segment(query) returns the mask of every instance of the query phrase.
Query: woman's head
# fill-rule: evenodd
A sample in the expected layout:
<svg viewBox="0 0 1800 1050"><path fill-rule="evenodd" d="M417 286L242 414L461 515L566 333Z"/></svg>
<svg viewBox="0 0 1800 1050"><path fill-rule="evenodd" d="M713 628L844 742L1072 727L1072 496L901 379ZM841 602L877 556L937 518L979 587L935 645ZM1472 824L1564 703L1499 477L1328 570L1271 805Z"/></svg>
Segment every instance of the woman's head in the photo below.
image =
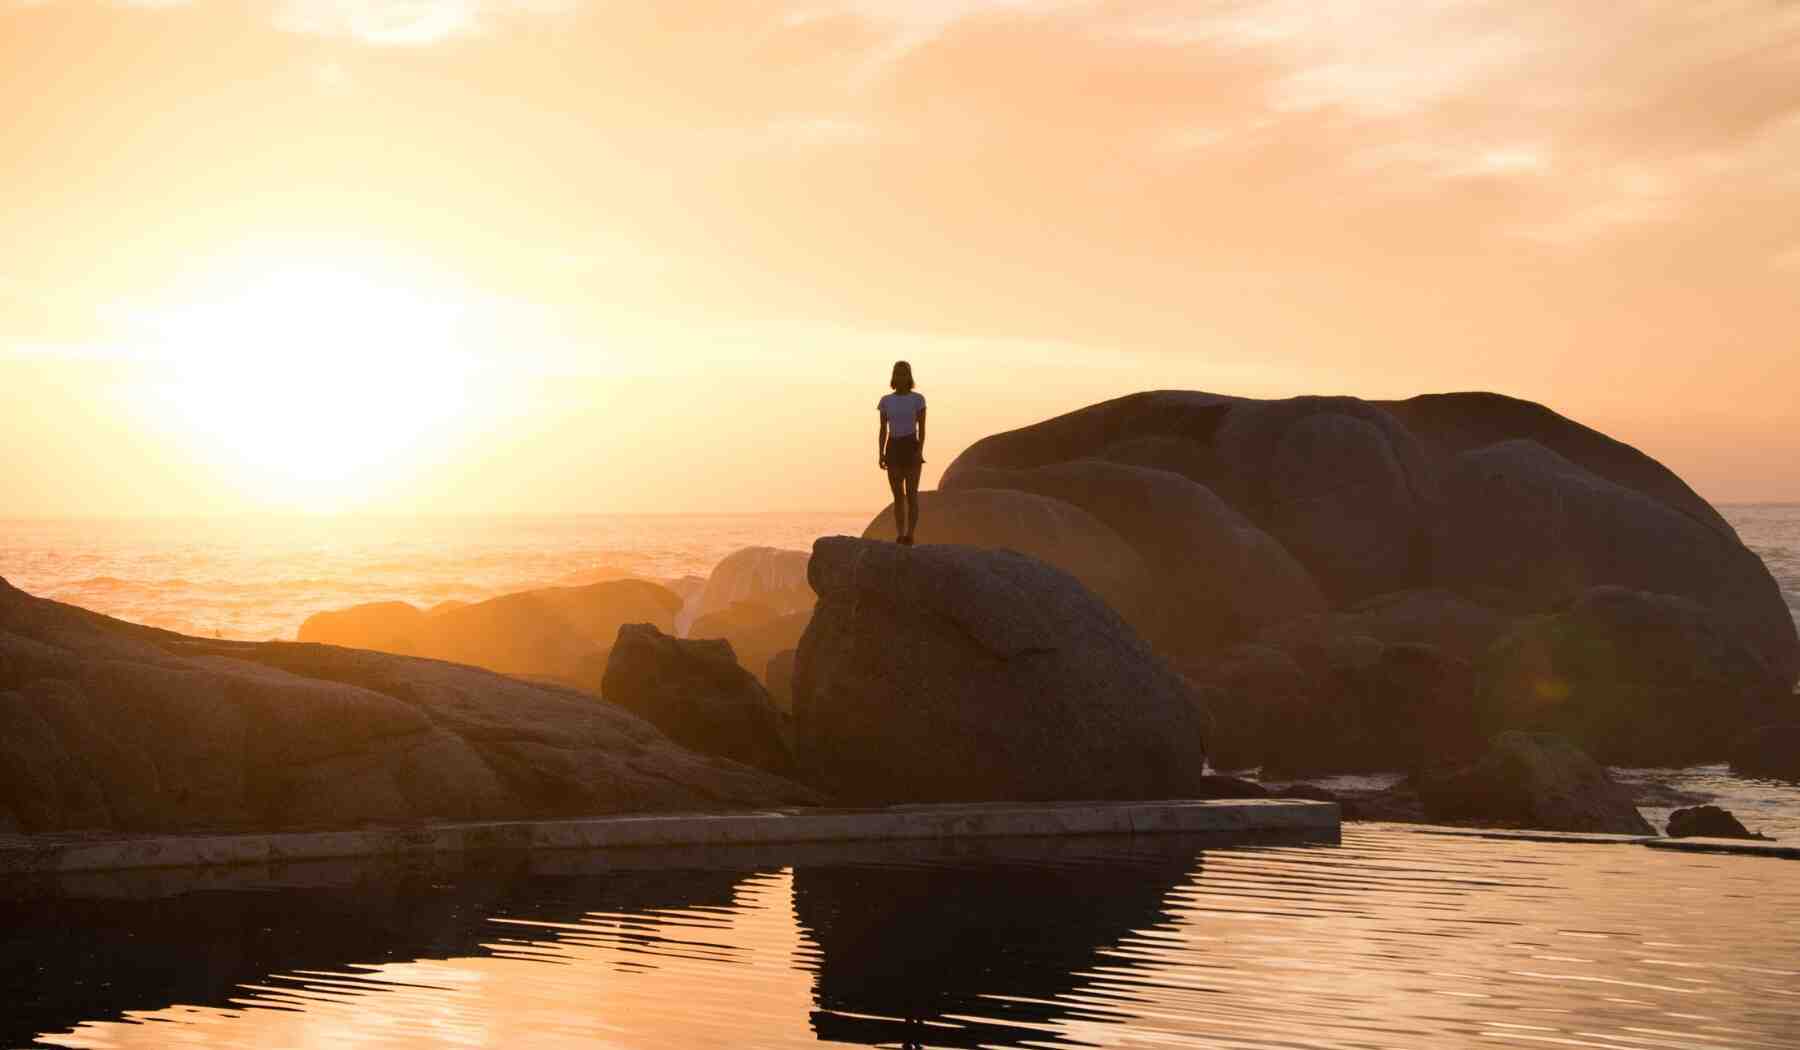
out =
<svg viewBox="0 0 1800 1050"><path fill-rule="evenodd" d="M903 393L910 392L914 386L914 382L911 367L907 361L902 360L894 363L890 379L890 389Z"/></svg>

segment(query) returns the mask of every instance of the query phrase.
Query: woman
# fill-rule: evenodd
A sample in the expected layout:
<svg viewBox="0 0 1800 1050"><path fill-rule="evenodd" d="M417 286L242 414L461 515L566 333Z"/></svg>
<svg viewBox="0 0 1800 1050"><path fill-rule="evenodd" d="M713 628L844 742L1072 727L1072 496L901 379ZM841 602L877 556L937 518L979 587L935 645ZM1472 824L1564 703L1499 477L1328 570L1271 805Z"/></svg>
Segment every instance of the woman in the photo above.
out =
<svg viewBox="0 0 1800 1050"><path fill-rule="evenodd" d="M926 403L923 394L916 393L910 363L898 360L893 367L890 380L891 393L882 397L879 402L878 463L887 473L892 494L898 543L912 546L919 515L918 490L923 459L922 452L925 437Z"/></svg>

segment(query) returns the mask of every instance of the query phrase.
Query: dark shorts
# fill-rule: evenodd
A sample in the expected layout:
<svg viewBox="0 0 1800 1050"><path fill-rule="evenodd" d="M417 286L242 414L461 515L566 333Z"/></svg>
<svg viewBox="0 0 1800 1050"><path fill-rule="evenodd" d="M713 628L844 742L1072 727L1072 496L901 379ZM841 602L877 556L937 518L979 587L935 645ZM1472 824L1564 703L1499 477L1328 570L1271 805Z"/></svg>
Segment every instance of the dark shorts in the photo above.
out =
<svg viewBox="0 0 1800 1050"><path fill-rule="evenodd" d="M916 436L890 437L886 450L887 470L891 480L901 480L911 473L919 469L922 462L920 444Z"/></svg>

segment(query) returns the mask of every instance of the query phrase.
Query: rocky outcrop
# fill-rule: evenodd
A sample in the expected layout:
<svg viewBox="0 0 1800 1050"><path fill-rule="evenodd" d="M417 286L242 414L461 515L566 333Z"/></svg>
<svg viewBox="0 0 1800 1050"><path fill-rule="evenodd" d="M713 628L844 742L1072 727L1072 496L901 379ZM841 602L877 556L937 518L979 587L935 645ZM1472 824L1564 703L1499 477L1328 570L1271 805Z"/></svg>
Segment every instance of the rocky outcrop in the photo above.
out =
<svg viewBox="0 0 1800 1050"><path fill-rule="evenodd" d="M920 524L914 535L918 543L1011 549L1046 562L1074 576L1105 601L1141 633L1150 634L1160 627L1161 608L1152 601L1152 579L1143 557L1124 538L1089 512L1063 500L1014 489L969 488L920 493ZM896 535L891 506L874 517L862 534L865 539L892 541Z"/></svg>
<svg viewBox="0 0 1800 1050"><path fill-rule="evenodd" d="M1630 792L1612 780L1606 770L1566 739L1548 734L1505 732L1494 737L1486 754L1472 765L1416 776L1413 784L1429 821L1444 823L1473 823L1490 826L1546 830L1650 835L1655 832L1634 807Z"/></svg>
<svg viewBox="0 0 1800 1050"><path fill-rule="evenodd" d="M1574 600L1594 586L1609 585L1686 598L1701 605L1721 628L1748 641L1767 666L1771 679L1791 685L1800 669L1794 624L1768 568L1731 533L1635 490L1601 478L1534 441L1514 440L1465 452L1452 459L1444 484L1444 510L1436 558L1436 577L1443 585L1495 606L1517 612L1548 611Z"/></svg>
<svg viewBox="0 0 1800 1050"><path fill-rule="evenodd" d="M1257 731L1225 720L1267 710L1268 702L1231 696L1230 647L1248 642L1279 649L1316 680L1339 678L1347 656L1403 644L1429 645L1440 657L1481 667L1483 682L1519 654L1515 643L1496 660L1488 649L1550 617L1561 617L1597 587L1626 588L1689 603L1699 612L1658 614L1688 626L1648 634L1687 636L1670 647L1612 645L1609 651L1636 664L1585 676L1634 683L1613 692L1640 729L1621 738L1620 753L1666 760L1718 760L1730 739L1761 723L1795 721L1794 703L1784 698L1800 674L1800 635L1770 573L1717 513L1668 469L1635 449L1529 402L1482 393L1428 395L1394 403L1311 397L1268 402L1197 392L1155 391L1119 398L976 442L944 471L944 489L1014 487L1081 506L1142 554L1168 614L1145 634L1181 671L1212 689L1226 683L1217 705L1222 756ZM1247 609L1206 571L1227 563L1214 530L1186 524L1209 517L1179 487L1184 482L1215 500L1267 542L1264 569L1282 559L1301 567L1328 600L1305 612L1279 587L1249 586L1236 589L1264 605ZM1354 735L1356 721L1336 710L1343 691L1330 681L1314 681L1313 704L1295 725ZM1726 698L1704 733L1685 737L1686 711L1704 689L1723 689ZM1101 486L1109 470L1167 478L1155 498L1136 499L1129 485ZM1314 756L1350 759L1360 749L1322 738L1307 744ZM1483 731L1546 726L1528 718L1484 722ZM1769 689L1755 689L1743 651L1762 662ZM1570 724L1549 724L1599 747L1599 737ZM1503 713L1532 715L1534 705L1506 703ZM1282 578L1264 570L1247 578L1263 581Z"/></svg>
<svg viewBox="0 0 1800 1050"><path fill-rule="evenodd" d="M764 680L771 697L778 709L791 717L793 708L793 682L797 649L784 649L773 656L767 664Z"/></svg>
<svg viewBox="0 0 1800 1050"><path fill-rule="evenodd" d="M620 627L601 687L603 697L655 725L677 743L700 753L719 756L782 775L794 774L794 761L782 737L779 714L768 693L749 672L740 667L728 641L683 639L669 636L648 623Z"/></svg>
<svg viewBox="0 0 1800 1050"><path fill-rule="evenodd" d="M765 606L779 616L794 613L810 607L814 598L806 582L808 552L767 547L749 547L733 552L715 566L691 610L694 621L729 608L736 603L749 601Z"/></svg>
<svg viewBox="0 0 1800 1050"><path fill-rule="evenodd" d="M1250 403L1234 407L1219 426L1214 446L1241 493L1241 508L1305 565L1335 602L1344 603L1424 584L1430 567L1426 509L1435 498L1433 479L1418 443L1393 416L1376 406L1351 398L1302 397L1283 401Z"/></svg>
<svg viewBox="0 0 1800 1050"><path fill-rule="evenodd" d="M125 623L25 594L0 582L0 819L28 832L98 829L124 831L354 826L362 823L755 807L814 800L814 793L775 776L680 748L647 722L577 690L534 685L473 667L315 644L227 642L192 638Z"/></svg>
<svg viewBox="0 0 1800 1050"><path fill-rule="evenodd" d="M474 665L499 672L597 689L596 660L624 622L651 622L670 629L681 599L665 588L643 580L623 579L576 587L558 587L527 591L427 614L399 602L381 603L310 616L300 628L298 640L433 658Z"/></svg>
<svg viewBox="0 0 1800 1050"><path fill-rule="evenodd" d="M1800 781L1800 724L1759 727L1743 735L1734 745L1731 752L1731 766L1739 775Z"/></svg>
<svg viewBox="0 0 1800 1050"><path fill-rule="evenodd" d="M1707 610L1688 599L1615 587L1597 587L1585 593L1566 611L1521 621L1511 634L1493 647L1481 668L1478 702L1484 725L1494 728L1518 728L1564 734L1608 764L1650 766L1683 765L1725 758L1744 726L1767 724L1794 714L1795 696L1778 685L1759 655L1745 640L1723 628Z"/></svg>
<svg viewBox="0 0 1800 1050"><path fill-rule="evenodd" d="M837 797L861 803L1183 797L1199 789L1205 774L1204 712L1191 689L1103 602L1063 571L1016 552L945 546L906 547L844 537L817 540L808 575L820 601L798 649L794 687L798 756L806 779Z"/></svg>
<svg viewBox="0 0 1800 1050"><path fill-rule="evenodd" d="M1296 735L1300 729L1283 720L1313 709L1319 690L1313 678L1285 653L1272 647L1249 644L1230 648L1215 661L1201 681L1203 699L1211 715L1208 737L1208 758L1214 769L1235 770L1262 766L1271 750L1271 741L1285 735Z"/></svg>
<svg viewBox="0 0 1800 1050"><path fill-rule="evenodd" d="M741 666L766 683L767 666L777 653L796 648L812 613L811 603L797 612L781 614L755 602L741 602L694 622L687 637L703 639L716 638L728 641Z"/></svg>
<svg viewBox="0 0 1800 1050"><path fill-rule="evenodd" d="M1729 811L1710 804L1673 810L1667 822L1667 836L1672 837L1700 837L1768 840L1768 836L1751 832Z"/></svg>
<svg viewBox="0 0 1800 1050"><path fill-rule="evenodd" d="M1157 648L1184 670L1203 665L1206 656L1284 620L1324 611L1326 602L1308 573L1274 540L1203 485L1167 472L1090 458L1017 471L968 468L957 474L956 486L1015 489L1080 507L1120 536L1140 555L1150 574L1158 614L1145 634Z"/></svg>

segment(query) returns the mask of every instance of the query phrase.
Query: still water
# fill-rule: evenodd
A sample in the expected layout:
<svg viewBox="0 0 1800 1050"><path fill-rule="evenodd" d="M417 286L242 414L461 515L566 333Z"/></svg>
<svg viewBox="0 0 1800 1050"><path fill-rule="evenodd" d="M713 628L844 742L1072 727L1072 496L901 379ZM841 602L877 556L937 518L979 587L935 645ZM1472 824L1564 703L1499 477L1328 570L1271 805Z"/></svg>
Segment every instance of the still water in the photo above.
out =
<svg viewBox="0 0 1800 1050"><path fill-rule="evenodd" d="M1366 824L1347 828L1341 844L1225 845L1176 837L664 853L558 853L449 859L407 869L350 863L253 870L99 875L15 894L4 905L2 1046L129 1047L776 1047L829 1043L895 1046L1438 1047L1472 1046L1800 1047L1800 866L1779 859L1663 853L1638 847L1498 842Z"/></svg>

